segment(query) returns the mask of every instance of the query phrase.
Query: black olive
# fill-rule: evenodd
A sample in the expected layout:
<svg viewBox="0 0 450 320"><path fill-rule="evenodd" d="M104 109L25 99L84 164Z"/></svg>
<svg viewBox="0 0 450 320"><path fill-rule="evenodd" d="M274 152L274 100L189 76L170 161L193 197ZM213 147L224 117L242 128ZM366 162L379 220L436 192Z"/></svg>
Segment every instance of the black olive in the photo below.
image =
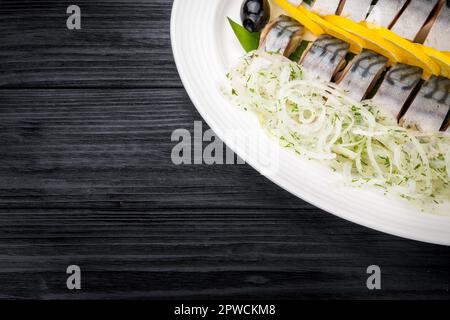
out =
<svg viewBox="0 0 450 320"><path fill-rule="evenodd" d="M243 25L249 32L256 32L261 31L264 27L269 21L270 17L270 5L268 0L245 0L242 6L241 11L241 17Z"/></svg>

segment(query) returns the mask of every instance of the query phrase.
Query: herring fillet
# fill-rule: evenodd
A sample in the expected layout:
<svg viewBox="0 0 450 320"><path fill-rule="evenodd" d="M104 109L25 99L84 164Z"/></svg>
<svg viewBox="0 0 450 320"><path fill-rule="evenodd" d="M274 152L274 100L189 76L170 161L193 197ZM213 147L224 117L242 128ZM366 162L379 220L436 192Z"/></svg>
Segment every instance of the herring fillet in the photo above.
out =
<svg viewBox="0 0 450 320"><path fill-rule="evenodd" d="M397 64L387 73L385 78L372 100L378 106L385 112L398 119L404 105L420 81L423 72L420 68L403 64Z"/></svg>
<svg viewBox="0 0 450 320"><path fill-rule="evenodd" d="M340 2L340 0L315 0L310 6L312 11L320 15L330 15L335 14L339 6Z"/></svg>
<svg viewBox="0 0 450 320"><path fill-rule="evenodd" d="M400 121L401 125L408 128L414 128L426 132L435 132L439 131L443 124L450 109L450 79L442 77L432 76L423 86L407 111Z"/></svg>
<svg viewBox="0 0 450 320"><path fill-rule="evenodd" d="M399 63L389 70L373 98L374 103L396 118L402 117L399 121L402 126L420 130L433 132L441 129L450 131L444 123L450 108L449 94L450 90L450 80L442 77L433 77L423 84L408 110L402 116L402 112L406 103L419 84L423 72L420 68ZM342 9L340 15L357 22L363 21L367 15L367 21L386 27L391 27L394 32L407 39L414 40L422 29L439 0L379 0L369 13L371 0L345 0L342 4ZM365 49L351 61L337 81L340 87L352 98L356 100L361 100L365 98L375 84L386 67L388 59L374 52ZM301 63L307 78L329 81L340 68L344 62L345 56L348 52L348 44L342 48L343 42L329 35L322 35L311 45L309 50L305 53ZM425 44L434 41L444 47L446 51L450 51L448 37L450 30L450 0L447 0L430 32ZM312 10L322 15L335 14L339 4L333 8L334 1L316 1L311 6ZM273 38L280 48L287 48L294 36L290 35L287 45L285 36L280 28L277 37ZM439 26L447 30L437 36L432 36L439 30ZM284 52L280 49L272 52Z"/></svg>
<svg viewBox="0 0 450 320"><path fill-rule="evenodd" d="M288 0L289 3L297 7L304 1L302 0Z"/></svg>
<svg viewBox="0 0 450 320"><path fill-rule="evenodd" d="M405 4L407 0L379 0L376 4L372 9L367 18L368 22L372 23L388 28L398 15Z"/></svg>
<svg viewBox="0 0 450 320"><path fill-rule="evenodd" d="M351 64L346 69L338 82L338 84L343 90L347 92L349 96L358 101L363 100L376 82L384 70L388 61L388 59L370 50L365 49L353 59Z"/></svg>
<svg viewBox="0 0 450 320"><path fill-rule="evenodd" d="M305 71L305 76L311 79L319 79L323 81L330 81L335 73L343 63L349 48L349 44L341 40L328 35L322 35L314 42L309 50L305 55L301 63L302 67Z"/></svg>
<svg viewBox="0 0 450 320"><path fill-rule="evenodd" d="M372 0L345 0L345 2L342 10L340 14L340 15L344 17L352 20L356 22L359 22L365 20L369 10Z"/></svg>
<svg viewBox="0 0 450 320"><path fill-rule="evenodd" d="M293 53L298 46L301 40L301 37L304 31L304 27L295 20L285 15L281 15L266 26L261 33L261 41L260 48L267 52L279 53L288 57Z"/></svg>
<svg viewBox="0 0 450 320"><path fill-rule="evenodd" d="M428 35L424 43L425 45L436 49L442 51L450 51L450 0L446 0L445 4L443 6L440 11L436 20L432 26Z"/></svg>
<svg viewBox="0 0 450 320"><path fill-rule="evenodd" d="M438 0L412 0L408 5L405 10L401 15L391 30L397 34L409 40L413 41L427 20L427 19L438 2Z"/></svg>

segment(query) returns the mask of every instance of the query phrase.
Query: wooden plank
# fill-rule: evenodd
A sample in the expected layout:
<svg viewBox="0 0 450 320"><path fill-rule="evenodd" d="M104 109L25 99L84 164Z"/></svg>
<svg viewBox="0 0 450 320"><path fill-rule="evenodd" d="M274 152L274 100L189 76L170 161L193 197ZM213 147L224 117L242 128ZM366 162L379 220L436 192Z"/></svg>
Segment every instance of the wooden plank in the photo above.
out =
<svg viewBox="0 0 450 320"><path fill-rule="evenodd" d="M82 29L70 31L66 27L66 9L72 2L55 1L0 1L0 87L18 88L75 87L159 87L164 86L181 87L171 51L170 40L170 17L171 3L166 0L102 1L79 0L75 3L81 7Z"/></svg>
<svg viewBox="0 0 450 320"><path fill-rule="evenodd" d="M294 203L302 207L311 207L272 184L246 165L195 165L177 166L171 162L171 150L178 142L171 141L171 134L175 129L184 128L193 132L194 121L201 119L183 91L178 89L128 90L3 90L0 110L0 207L118 207L138 208L152 203L154 207L176 208L211 207L270 207L287 208Z"/></svg>
<svg viewBox="0 0 450 320"><path fill-rule="evenodd" d="M325 213L310 211L257 209L253 210L154 210L150 208L146 210L35 210L0 210L0 298L169 298L323 298L442 298L448 298L449 267L448 248L404 240L359 227ZM82 290L74 293L65 288L65 270L69 264L78 264L82 269ZM383 274L382 282L383 290L378 292L366 290L366 268L373 263L381 266Z"/></svg>

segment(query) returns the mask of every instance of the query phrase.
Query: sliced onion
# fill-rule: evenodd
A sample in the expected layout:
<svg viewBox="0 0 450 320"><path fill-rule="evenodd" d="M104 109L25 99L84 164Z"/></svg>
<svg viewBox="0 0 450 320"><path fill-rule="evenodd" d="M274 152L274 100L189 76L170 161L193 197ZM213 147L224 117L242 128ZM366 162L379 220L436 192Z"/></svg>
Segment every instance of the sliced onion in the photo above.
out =
<svg viewBox="0 0 450 320"><path fill-rule="evenodd" d="M413 198L450 200L450 136L443 133L430 134L412 131L396 126L396 119L390 118L369 101L363 103L354 101L345 94L336 84L310 80L306 80L299 65L280 55L260 52L251 52L240 60L228 75L229 84L231 93L227 95L238 105L256 113L267 132L276 137L287 147L308 158L320 160L341 172L346 180L358 185L363 184L377 186Z"/></svg>

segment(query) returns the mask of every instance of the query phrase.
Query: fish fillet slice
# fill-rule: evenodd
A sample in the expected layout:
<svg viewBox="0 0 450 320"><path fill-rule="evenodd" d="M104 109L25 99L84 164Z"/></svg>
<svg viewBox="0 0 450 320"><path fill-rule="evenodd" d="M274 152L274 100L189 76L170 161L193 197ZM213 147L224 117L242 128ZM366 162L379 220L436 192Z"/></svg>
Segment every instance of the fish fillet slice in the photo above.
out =
<svg viewBox="0 0 450 320"><path fill-rule="evenodd" d="M315 41L303 59L302 64L306 76L311 79L319 79L325 81L331 81L332 77L342 64L349 49L349 44L341 40L335 38L329 35L322 35Z"/></svg>
<svg viewBox="0 0 450 320"><path fill-rule="evenodd" d="M304 1L302 0L288 0L288 2L297 7Z"/></svg>
<svg viewBox="0 0 450 320"><path fill-rule="evenodd" d="M402 64L397 64L387 73L385 78L377 92L373 98L374 103L386 112L396 118L400 117L400 113L407 100L420 81L423 72L420 68Z"/></svg>
<svg viewBox="0 0 450 320"><path fill-rule="evenodd" d="M378 1L372 10L367 18L368 22L372 23L388 28L398 15L405 4L407 0L378 0Z"/></svg>
<svg viewBox="0 0 450 320"><path fill-rule="evenodd" d="M372 51L364 49L360 54L355 57L350 65L346 69L342 77L338 82L340 87L346 91L347 91L349 96L358 101L362 100L374 85L384 70L388 61L388 59Z"/></svg>
<svg viewBox="0 0 450 320"><path fill-rule="evenodd" d="M425 41L425 45L441 51L450 51L450 39L449 41L450 33L450 0L446 0L446 2L440 11L437 18L430 31Z"/></svg>
<svg viewBox="0 0 450 320"><path fill-rule="evenodd" d="M359 22L365 20L369 10L372 0L345 0L345 2L342 10L340 14L340 15L344 17L352 20L356 22Z"/></svg>
<svg viewBox="0 0 450 320"><path fill-rule="evenodd" d="M425 23L430 14L438 2L438 0L412 0L408 5L404 12L401 15L391 30L401 36L409 40L413 41Z"/></svg>
<svg viewBox="0 0 450 320"><path fill-rule="evenodd" d="M400 121L401 125L408 128L415 128L421 131L428 132L434 132L439 131L445 120L450 108L450 80L443 77L432 76L423 86L420 90L417 96L405 114Z"/></svg>
<svg viewBox="0 0 450 320"><path fill-rule="evenodd" d="M265 27L261 34L261 41L260 48L268 52L274 52L282 54L285 56L290 56L298 46L301 40L301 37L304 31L304 27L295 20L285 15L281 15Z"/></svg>
<svg viewBox="0 0 450 320"><path fill-rule="evenodd" d="M311 5L311 10L316 13L320 15L326 15L335 14L339 6L340 2L340 0L315 0Z"/></svg>

